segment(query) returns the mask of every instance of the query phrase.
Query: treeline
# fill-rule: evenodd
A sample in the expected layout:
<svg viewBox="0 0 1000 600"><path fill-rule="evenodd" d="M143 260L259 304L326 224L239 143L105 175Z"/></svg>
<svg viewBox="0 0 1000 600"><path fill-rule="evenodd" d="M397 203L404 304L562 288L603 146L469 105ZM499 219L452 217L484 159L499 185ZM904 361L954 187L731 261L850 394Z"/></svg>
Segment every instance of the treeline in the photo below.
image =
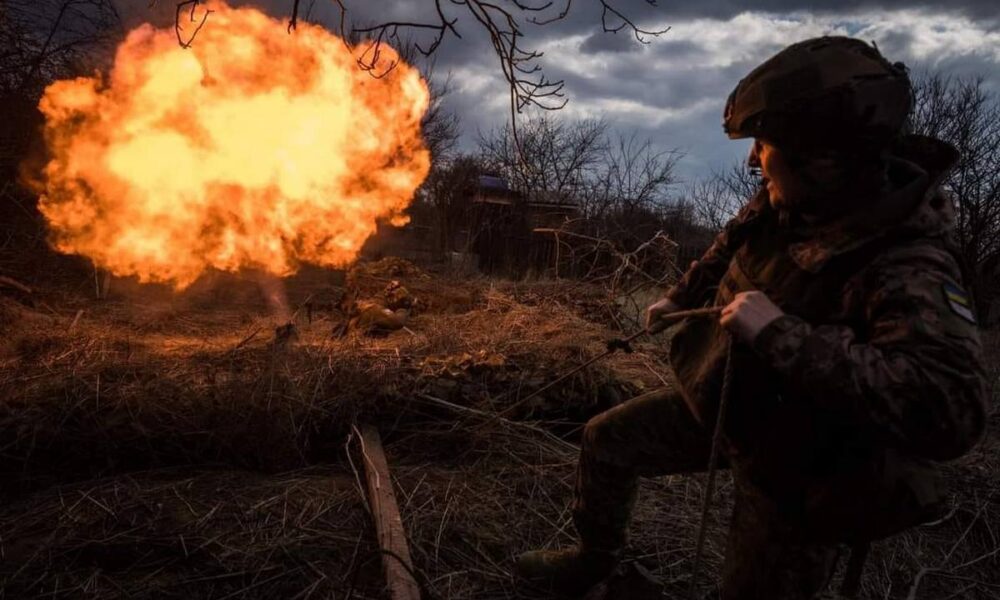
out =
<svg viewBox="0 0 1000 600"><path fill-rule="evenodd" d="M473 207L469 200L475 193L481 175L490 175L501 178L524 202L572 205L575 209L562 225L567 231L605 241L621 252L632 252L661 231L690 253L706 248L712 237L715 223L699 205L687 200L687 188L677 177L676 168L683 155L678 150L661 150L646 138L614 132L607 121L593 119L574 121L562 118L559 112L523 118L515 129L509 124L480 135L474 153L440 155L418 201L434 216L442 249L455 250L456 230L468 224Z"/></svg>
<svg viewBox="0 0 1000 600"><path fill-rule="evenodd" d="M454 240L453 229L468 221L469 202L480 175L487 173L501 176L524 198L545 198L575 203L579 209L577 221L566 225L614 244L624 251L634 250L659 230L681 245L683 259L704 249L715 234L757 190L760 176L741 161L710 173L698 181L680 182L675 171L684 154L676 150L662 150L650 140L614 133L606 120L571 121L556 113L521 120L516 131L508 125L481 135L474 153L456 155L452 150L438 156L419 203L437 221L441 245ZM960 159L940 184L954 201L957 223L957 240L982 322L994 321L1000 312L996 305L1000 297L1000 95L980 77L954 77L933 73L915 77L915 107L907 131L939 138L958 148ZM458 127L450 131L457 139Z"/></svg>

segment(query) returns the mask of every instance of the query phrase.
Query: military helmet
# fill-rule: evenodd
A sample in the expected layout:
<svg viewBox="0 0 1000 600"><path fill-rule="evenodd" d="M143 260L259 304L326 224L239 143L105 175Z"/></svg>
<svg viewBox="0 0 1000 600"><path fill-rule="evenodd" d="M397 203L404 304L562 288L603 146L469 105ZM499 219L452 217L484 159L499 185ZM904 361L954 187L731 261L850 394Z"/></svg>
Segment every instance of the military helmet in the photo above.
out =
<svg viewBox="0 0 1000 600"><path fill-rule="evenodd" d="M884 147L899 133L912 107L912 90L906 67L901 63L889 63L875 47L856 39L844 37L820 37L796 43L786 48L756 68L741 80L728 98L724 114L724 129L730 138L761 137L787 147L806 151L819 148L844 149L861 145L874 149Z"/></svg>

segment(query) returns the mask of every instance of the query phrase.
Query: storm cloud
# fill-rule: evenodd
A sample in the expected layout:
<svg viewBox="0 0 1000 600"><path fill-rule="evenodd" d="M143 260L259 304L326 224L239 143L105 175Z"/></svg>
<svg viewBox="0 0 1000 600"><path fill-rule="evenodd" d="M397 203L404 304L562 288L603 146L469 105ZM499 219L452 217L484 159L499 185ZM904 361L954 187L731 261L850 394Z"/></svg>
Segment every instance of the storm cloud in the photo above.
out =
<svg viewBox="0 0 1000 600"><path fill-rule="evenodd" d="M608 33L602 30L600 4L576 0L566 19L541 27L523 23L524 47L544 52L538 63L550 79L563 80L569 102L562 112L562 118L604 118L614 130L648 137L662 149L678 149L686 154L679 167L682 176L693 180L742 158L748 145L745 141L730 142L721 131L721 114L725 98L744 74L791 42L821 35L850 35L876 44L889 60L905 62L916 75L933 70L957 76L982 76L986 85L1000 92L1000 11L995 0L953 0L947 3L928 0L703 0L696 2L665 0L654 6L642 0L621 0L613 4L646 30L670 29L642 45L627 31ZM477 135L509 120L509 94L496 56L480 25L459 7L448 7L461 37L447 36L434 57L433 78L452 82L446 105L460 119L463 132L462 149L474 151ZM352 23L435 20L433 0L403 0L376 2L345 0ZM336 30L340 14L333 1L301 2L304 7L313 6L308 19ZM277 16L288 16L292 0L269 0L234 4L254 4ZM131 2L130 19L152 18ZM172 19L172 13L161 8L158 19ZM412 30L418 40L429 33Z"/></svg>

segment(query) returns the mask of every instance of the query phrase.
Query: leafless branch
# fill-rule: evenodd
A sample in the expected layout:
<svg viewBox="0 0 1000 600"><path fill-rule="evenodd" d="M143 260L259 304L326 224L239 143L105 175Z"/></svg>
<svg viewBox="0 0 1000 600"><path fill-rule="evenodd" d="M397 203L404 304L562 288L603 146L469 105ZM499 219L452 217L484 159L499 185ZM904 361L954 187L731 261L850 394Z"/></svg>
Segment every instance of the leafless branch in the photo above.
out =
<svg viewBox="0 0 1000 600"><path fill-rule="evenodd" d="M48 82L61 77L70 77L94 68L110 53L111 45L121 36L121 21L112 0L5 0L0 8L0 93L34 98Z"/></svg>
<svg viewBox="0 0 1000 600"><path fill-rule="evenodd" d="M202 0L184 0L179 2L176 8L175 31L179 45L185 48L189 48L197 35L205 25L209 16L214 11L206 9L200 20L196 19L196 11ZM189 11L189 21L192 23L197 23L194 30L190 36L185 40L182 34L183 29L182 20L182 15L185 11Z"/></svg>
<svg viewBox="0 0 1000 600"><path fill-rule="evenodd" d="M670 27L658 30L650 30L644 29L638 26L620 11L615 8L606 0L602 0L602 27L605 32L616 33L625 29L631 31L638 43L649 44L649 37L657 37L668 32ZM658 5L656 0L646 0L647 4L654 6Z"/></svg>
<svg viewBox="0 0 1000 600"><path fill-rule="evenodd" d="M957 164L944 181L944 188L952 195L958 218L958 239L964 259L971 269L969 284L973 287L981 317L986 320L993 299L1000 298L1000 278L997 273L1000 262L1000 96L985 86L982 78L960 79L931 74L917 80L915 88L915 108L910 127L916 133L943 139L957 147L960 156Z"/></svg>
<svg viewBox="0 0 1000 600"><path fill-rule="evenodd" d="M376 68L382 43L391 43L398 46L404 32L430 33L430 38L415 42L416 47L423 56L431 56L449 35L462 39L457 24L464 19L476 23L487 36L497 57L500 69L509 86L511 111L514 116L530 106L548 110L558 109L565 105L564 81L547 79L539 63L544 53L524 46L525 35L522 23L544 25L564 20L573 8L573 0L530 2L523 0L508 0L501 2L478 0L433 0L433 17L426 21L403 21L391 20L352 29L350 33L367 35L373 43L360 62L362 67L370 71L382 71ZM630 30L639 42L648 44L649 38L664 34L669 28L654 30L642 28L609 0L602 0L602 29L612 34L624 30ZM347 6L343 0L335 0L341 12L340 33L347 38L346 24ZM294 25L298 0L292 10ZM656 0L646 0L647 4L656 7Z"/></svg>
<svg viewBox="0 0 1000 600"><path fill-rule="evenodd" d="M293 0L293 4L291 16L289 22L287 29L288 33L290 33L297 28L298 16L300 5L300 0Z"/></svg>
<svg viewBox="0 0 1000 600"><path fill-rule="evenodd" d="M690 201L701 224L715 231L720 230L757 191L761 184L760 173L755 169L748 167L745 161L741 161L724 170L716 170L704 180L694 182L686 191L686 199Z"/></svg>

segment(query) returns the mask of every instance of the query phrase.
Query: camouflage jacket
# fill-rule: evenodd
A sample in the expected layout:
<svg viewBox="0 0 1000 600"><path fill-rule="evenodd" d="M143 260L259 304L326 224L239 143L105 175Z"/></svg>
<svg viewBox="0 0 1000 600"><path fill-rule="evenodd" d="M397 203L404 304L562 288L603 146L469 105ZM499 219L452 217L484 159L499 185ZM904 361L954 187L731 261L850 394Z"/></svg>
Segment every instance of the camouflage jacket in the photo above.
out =
<svg viewBox="0 0 1000 600"><path fill-rule="evenodd" d="M763 290L786 314L764 328L751 347L736 343L733 349L734 375L724 431L730 460L736 470L816 528L815 535L850 539L879 537L906 527L935 509L939 498L932 461L956 458L970 449L984 433L986 386L975 320L953 246L954 208L936 185L955 159L954 149L934 139L911 137L889 164L890 190L869 208L818 226L809 226L771 208L762 189L728 225L698 262L667 296L682 307L728 304L738 291ZM671 359L681 391L696 416L706 425L714 424L729 338L714 319L683 322L671 341Z"/></svg>

